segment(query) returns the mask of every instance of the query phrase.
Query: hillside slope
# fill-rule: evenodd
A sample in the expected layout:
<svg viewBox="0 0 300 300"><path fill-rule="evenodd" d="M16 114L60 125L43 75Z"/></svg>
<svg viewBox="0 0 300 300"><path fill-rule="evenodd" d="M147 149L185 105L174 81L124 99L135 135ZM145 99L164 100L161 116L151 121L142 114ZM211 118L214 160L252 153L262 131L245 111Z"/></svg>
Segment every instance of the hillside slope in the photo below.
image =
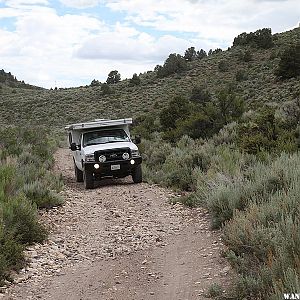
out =
<svg viewBox="0 0 300 300"><path fill-rule="evenodd" d="M265 50L251 48L252 59L248 62L242 61L240 57L248 48L237 46L226 51L210 55L203 59L190 62L188 70L183 73L170 76L162 79L158 79L155 72L148 71L140 75L141 85L131 87L127 79L111 86L112 93L104 96L100 87L84 87L54 90L14 88L7 86L3 86L0 91L0 124L12 123L25 124L50 124L60 128L67 123L95 118L134 117L149 112L156 113L171 99L178 94L189 96L194 86L205 85L213 93L223 86L229 83L235 83L238 93L246 102L250 109L267 102L276 103L292 100L300 94L299 78L284 81L280 81L275 77L274 72L278 65L278 55L287 45L300 41L300 27L274 36L275 44L273 48ZM224 63L228 68L220 70L220 62Z"/></svg>

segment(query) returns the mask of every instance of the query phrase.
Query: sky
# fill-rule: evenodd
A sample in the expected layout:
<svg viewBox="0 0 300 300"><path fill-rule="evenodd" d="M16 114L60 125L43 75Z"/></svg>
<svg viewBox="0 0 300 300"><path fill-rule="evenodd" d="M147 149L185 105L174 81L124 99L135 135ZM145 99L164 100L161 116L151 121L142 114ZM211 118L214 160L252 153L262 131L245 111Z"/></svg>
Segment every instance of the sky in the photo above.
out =
<svg viewBox="0 0 300 300"><path fill-rule="evenodd" d="M72 87L90 84L94 78L104 83L110 70L118 70L122 79L131 78L134 73L138 74L153 69L158 64L162 64L171 52L183 55L186 49L193 46L198 50L202 49L206 50L218 48L226 49L232 45L234 37L243 32L248 32L267 27L272 29L273 33L282 32L299 26L300 18L300 0L131 0L0 0L0 68L15 75L19 80L23 80L27 83L47 88L55 87Z"/></svg>

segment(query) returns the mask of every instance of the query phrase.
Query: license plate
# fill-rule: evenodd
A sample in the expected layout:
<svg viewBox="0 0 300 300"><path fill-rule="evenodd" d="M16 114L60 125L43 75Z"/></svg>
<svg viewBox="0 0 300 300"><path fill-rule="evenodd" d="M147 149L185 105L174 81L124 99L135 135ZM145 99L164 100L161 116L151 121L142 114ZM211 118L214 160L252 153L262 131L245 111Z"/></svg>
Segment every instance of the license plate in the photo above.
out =
<svg viewBox="0 0 300 300"><path fill-rule="evenodd" d="M111 165L111 170L120 170L120 165Z"/></svg>

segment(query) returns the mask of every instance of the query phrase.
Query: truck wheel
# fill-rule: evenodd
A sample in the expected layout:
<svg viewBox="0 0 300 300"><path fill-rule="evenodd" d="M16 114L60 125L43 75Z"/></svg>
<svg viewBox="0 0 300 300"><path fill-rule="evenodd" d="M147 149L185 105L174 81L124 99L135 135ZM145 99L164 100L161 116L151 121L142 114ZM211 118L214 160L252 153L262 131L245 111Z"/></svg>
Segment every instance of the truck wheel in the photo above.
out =
<svg viewBox="0 0 300 300"><path fill-rule="evenodd" d="M136 183L141 183L142 181L142 170L141 165L138 165L133 171L132 176L133 182Z"/></svg>
<svg viewBox="0 0 300 300"><path fill-rule="evenodd" d="M83 182L83 172L79 169L78 168L75 163L74 161L75 176L77 182Z"/></svg>
<svg viewBox="0 0 300 300"><path fill-rule="evenodd" d="M84 184L85 189L93 189L94 187L94 180L93 173L89 170L84 170L83 174L83 178Z"/></svg>

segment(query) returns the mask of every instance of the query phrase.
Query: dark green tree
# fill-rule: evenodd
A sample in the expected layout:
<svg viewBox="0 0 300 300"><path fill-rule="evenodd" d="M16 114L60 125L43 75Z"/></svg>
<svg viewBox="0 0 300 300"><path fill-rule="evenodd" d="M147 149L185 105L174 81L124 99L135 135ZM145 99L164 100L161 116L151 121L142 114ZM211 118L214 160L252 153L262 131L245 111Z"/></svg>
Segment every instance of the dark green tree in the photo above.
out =
<svg viewBox="0 0 300 300"><path fill-rule="evenodd" d="M162 128L164 131L171 130L176 128L176 122L181 119L184 119L189 115L190 111L190 107L189 102L187 99L180 96L176 96L175 98L170 101L169 105L162 110L159 117L160 117L160 121Z"/></svg>
<svg viewBox="0 0 300 300"><path fill-rule="evenodd" d="M215 48L217 49L213 50L211 54L215 54L223 52L222 51L222 49L220 48Z"/></svg>
<svg viewBox="0 0 300 300"><path fill-rule="evenodd" d="M193 87L191 94L190 99L192 102L201 106L205 106L207 102L211 101L211 95L207 88L206 88L203 86L196 86L198 87Z"/></svg>
<svg viewBox="0 0 300 300"><path fill-rule="evenodd" d="M195 48L196 47L192 47L188 48L185 52L184 57L187 61L191 61L195 59L197 55Z"/></svg>
<svg viewBox="0 0 300 300"><path fill-rule="evenodd" d="M234 37L233 46L244 46L248 45L252 47L254 47L266 49L270 48L274 45L272 33L270 28L264 28L258 30L254 32L247 33L245 32L239 35L235 38Z"/></svg>
<svg viewBox="0 0 300 300"><path fill-rule="evenodd" d="M209 115L205 112L201 112L197 111L193 113L183 120L180 120L177 124L178 129L176 131L175 137L179 137L183 135L187 135L194 139L203 138L208 138L219 131L220 129L219 125L216 121L213 114L217 111L213 109Z"/></svg>
<svg viewBox="0 0 300 300"><path fill-rule="evenodd" d="M202 59L206 57L207 55L206 51L202 49L199 51L197 51L196 56L198 59Z"/></svg>
<svg viewBox="0 0 300 300"><path fill-rule="evenodd" d="M224 125L228 123L239 119L243 113L244 111L244 101L228 88L227 88L220 90L217 94L217 98L215 104L219 112L220 123L221 122L223 126Z"/></svg>
<svg viewBox="0 0 300 300"><path fill-rule="evenodd" d="M170 54L168 58L166 60L163 66L157 66L155 69L157 73L157 77L162 78L168 76L172 74L179 73L187 69L187 63L185 59L181 55L173 53L174 54Z"/></svg>
<svg viewBox="0 0 300 300"><path fill-rule="evenodd" d="M154 114L144 114L135 118L133 125L132 135L140 135L144 138L147 139L151 139L151 134L156 131L159 131L159 122L156 122L156 115Z"/></svg>
<svg viewBox="0 0 300 300"><path fill-rule="evenodd" d="M272 33L270 28L262 28L264 29L257 30L255 33L255 43L257 47L265 49L269 49L269 48L273 47L274 43L273 42L273 38Z"/></svg>
<svg viewBox="0 0 300 300"><path fill-rule="evenodd" d="M132 86L139 85L141 83L141 79L139 77L135 72L133 75L133 76L129 81L129 85Z"/></svg>
<svg viewBox="0 0 300 300"><path fill-rule="evenodd" d="M108 75L108 77L106 81L107 84L114 84L118 83L121 79L121 75L120 74L117 70L115 70L111 71Z"/></svg>
<svg viewBox="0 0 300 300"><path fill-rule="evenodd" d="M100 86L101 84L98 80L94 79L93 79L90 85L90 86L95 87L96 86Z"/></svg>
<svg viewBox="0 0 300 300"><path fill-rule="evenodd" d="M275 72L275 74L279 77L283 79L288 79L294 77L296 77L300 75L300 43L296 45L292 45L284 51L280 57L280 60L279 65Z"/></svg>

